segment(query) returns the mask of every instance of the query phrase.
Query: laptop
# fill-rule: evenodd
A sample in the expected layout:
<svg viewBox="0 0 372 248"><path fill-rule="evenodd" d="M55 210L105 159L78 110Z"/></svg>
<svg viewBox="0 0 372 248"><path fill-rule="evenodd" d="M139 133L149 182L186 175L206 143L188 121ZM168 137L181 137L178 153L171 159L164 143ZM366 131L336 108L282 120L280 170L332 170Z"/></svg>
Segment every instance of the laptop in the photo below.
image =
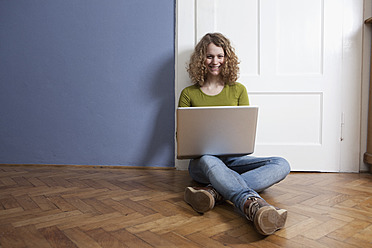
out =
<svg viewBox="0 0 372 248"><path fill-rule="evenodd" d="M203 155L232 156L248 155L254 152L258 112L258 106L218 106L214 107L181 107L177 108L177 128L176 132L177 142L177 159L186 159L197 158Z"/></svg>

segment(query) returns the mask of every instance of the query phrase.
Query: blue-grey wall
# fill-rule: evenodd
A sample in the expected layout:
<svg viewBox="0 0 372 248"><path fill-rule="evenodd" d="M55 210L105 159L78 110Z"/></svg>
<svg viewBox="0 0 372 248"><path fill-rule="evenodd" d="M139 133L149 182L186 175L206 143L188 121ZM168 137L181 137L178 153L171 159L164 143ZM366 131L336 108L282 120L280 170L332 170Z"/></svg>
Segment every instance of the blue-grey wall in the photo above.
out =
<svg viewBox="0 0 372 248"><path fill-rule="evenodd" d="M175 4L173 0L0 0L0 164L61 164L94 165L161 166L174 166L174 12Z"/></svg>

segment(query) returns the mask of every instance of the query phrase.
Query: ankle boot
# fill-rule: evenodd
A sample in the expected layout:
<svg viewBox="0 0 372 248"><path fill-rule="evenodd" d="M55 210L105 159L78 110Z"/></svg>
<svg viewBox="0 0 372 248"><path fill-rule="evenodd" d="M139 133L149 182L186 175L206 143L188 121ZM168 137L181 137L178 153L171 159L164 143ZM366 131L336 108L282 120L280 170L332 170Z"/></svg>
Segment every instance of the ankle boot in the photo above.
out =
<svg viewBox="0 0 372 248"><path fill-rule="evenodd" d="M251 197L247 199L244 205L244 211L246 216L248 220L252 221L255 227L258 232L264 235L271 235L276 231L284 227L286 221L287 215L287 210L283 209L276 208L269 204L264 200L260 198L255 197Z"/></svg>
<svg viewBox="0 0 372 248"><path fill-rule="evenodd" d="M199 213L204 213L214 208L215 204L223 200L222 196L213 188L213 187L210 186L206 187L187 187L185 190L184 196L184 200L190 205L191 205L194 210Z"/></svg>

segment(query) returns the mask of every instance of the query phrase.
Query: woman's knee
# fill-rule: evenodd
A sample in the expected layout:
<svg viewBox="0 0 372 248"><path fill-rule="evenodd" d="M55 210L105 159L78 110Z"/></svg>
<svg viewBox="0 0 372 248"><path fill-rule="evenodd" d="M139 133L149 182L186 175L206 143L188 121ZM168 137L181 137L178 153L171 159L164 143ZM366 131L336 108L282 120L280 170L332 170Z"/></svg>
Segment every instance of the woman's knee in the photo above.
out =
<svg viewBox="0 0 372 248"><path fill-rule="evenodd" d="M194 159L190 161L189 166L189 173L194 180L203 183L209 183L209 176L208 176L212 170L215 170L216 166L223 162L218 158L214 156L208 155L204 155L198 159Z"/></svg>
<svg viewBox="0 0 372 248"><path fill-rule="evenodd" d="M226 167L224 163L217 157L210 155L203 155L203 156L191 162L189 167L189 171L192 170L202 171L205 175L209 174L212 171L218 171L225 168Z"/></svg>
<svg viewBox="0 0 372 248"><path fill-rule="evenodd" d="M214 156L210 155L203 155L203 156L199 158L201 164L206 165L211 165L216 163L223 162L220 159Z"/></svg>
<svg viewBox="0 0 372 248"><path fill-rule="evenodd" d="M285 159L281 157L275 157L271 159L273 160L272 161L276 164L277 164L280 170L283 174L285 176L289 174L291 170L289 162Z"/></svg>

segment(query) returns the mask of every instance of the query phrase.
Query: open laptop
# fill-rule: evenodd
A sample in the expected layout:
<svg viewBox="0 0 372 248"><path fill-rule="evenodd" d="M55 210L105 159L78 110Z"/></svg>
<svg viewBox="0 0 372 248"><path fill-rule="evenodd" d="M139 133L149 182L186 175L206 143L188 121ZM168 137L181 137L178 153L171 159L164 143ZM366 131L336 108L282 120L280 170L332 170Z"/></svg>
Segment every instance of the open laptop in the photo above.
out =
<svg viewBox="0 0 372 248"><path fill-rule="evenodd" d="M258 116L258 106L218 106L216 107L183 107L177 108L177 159L185 159L196 158L205 155L211 155L224 156L229 155L234 156L245 155L253 153L255 144L257 120Z"/></svg>

